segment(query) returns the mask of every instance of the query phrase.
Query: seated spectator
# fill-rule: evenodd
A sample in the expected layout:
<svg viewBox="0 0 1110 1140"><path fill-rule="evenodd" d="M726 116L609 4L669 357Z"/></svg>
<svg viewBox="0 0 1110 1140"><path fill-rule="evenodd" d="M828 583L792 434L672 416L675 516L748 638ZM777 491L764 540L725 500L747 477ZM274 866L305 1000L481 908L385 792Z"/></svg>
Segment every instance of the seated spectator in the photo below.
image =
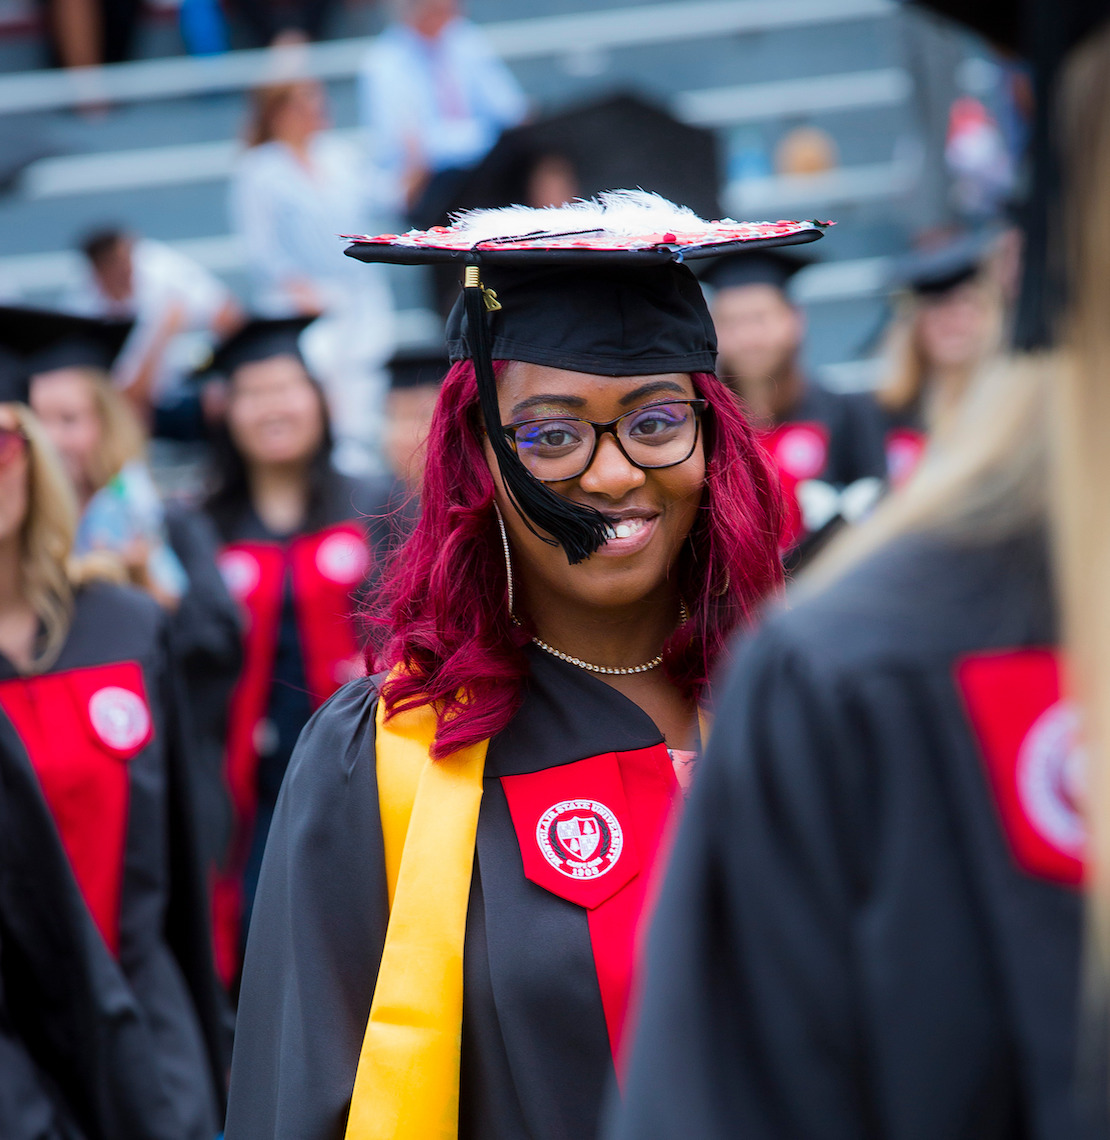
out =
<svg viewBox="0 0 1110 1140"><path fill-rule="evenodd" d="M480 29L460 16L458 0L399 0L397 19L379 36L364 63L359 78L361 122L369 130L372 152L389 206L419 228L439 223L466 171L482 159L505 128L517 125L526 116L527 100L508 68L498 59Z"/></svg>
<svg viewBox="0 0 1110 1140"><path fill-rule="evenodd" d="M187 334L223 339L243 321L241 308L228 289L216 277L192 259L164 243L137 236L121 228L109 227L90 232L80 245L88 266L83 282L68 296L65 307L84 316L132 319L136 323L115 367L115 377L142 418L153 426L153 434L179 438L195 438L201 433L194 399L182 387L183 379L196 362L189 357L198 349Z"/></svg>
<svg viewBox="0 0 1110 1140"><path fill-rule="evenodd" d="M306 352L329 397L339 465L355 474L379 464L381 411L384 382L382 367L392 348L394 329L391 295L383 272L365 274L357 264L343 256L338 234L363 232L367 228L368 204L364 173L356 148L324 130L328 123L323 87L314 81L300 80L263 87L252 93L248 145L233 173L230 195L232 228L242 238L252 275L252 306L259 316L277 318L300 316L320 317L306 337Z"/></svg>

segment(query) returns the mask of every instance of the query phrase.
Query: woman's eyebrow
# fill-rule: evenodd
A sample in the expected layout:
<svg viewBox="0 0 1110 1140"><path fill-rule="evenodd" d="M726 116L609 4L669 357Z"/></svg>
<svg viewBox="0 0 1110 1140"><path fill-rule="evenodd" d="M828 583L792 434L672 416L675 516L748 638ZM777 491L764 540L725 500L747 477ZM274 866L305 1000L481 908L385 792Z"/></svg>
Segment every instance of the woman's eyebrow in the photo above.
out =
<svg viewBox="0 0 1110 1140"><path fill-rule="evenodd" d="M534 407L553 404L562 404L575 408L583 407L587 402L584 398L567 394L541 394L524 399L513 406L510 415L514 419L522 413Z"/></svg>
<svg viewBox="0 0 1110 1140"><path fill-rule="evenodd" d="M646 396L652 395L663 392L674 392L686 397L687 393L683 387L675 381L665 380L659 380L644 385L622 396L618 401L621 406L626 406Z"/></svg>

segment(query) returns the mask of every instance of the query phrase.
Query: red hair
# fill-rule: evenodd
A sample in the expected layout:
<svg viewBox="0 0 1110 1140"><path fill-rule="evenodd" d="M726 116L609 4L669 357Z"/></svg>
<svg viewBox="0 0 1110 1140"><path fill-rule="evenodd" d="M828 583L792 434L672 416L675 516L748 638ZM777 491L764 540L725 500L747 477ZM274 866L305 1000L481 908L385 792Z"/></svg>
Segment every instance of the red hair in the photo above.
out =
<svg viewBox="0 0 1110 1140"><path fill-rule="evenodd" d="M504 557L493 507L495 487L483 449L476 380L471 362L455 363L446 376L429 432L420 517L410 538L392 560L369 618L377 637L374 669L399 669L382 687L388 715L431 702L437 710L438 728L432 753L437 759L494 735L506 726L520 705L530 631L509 621ZM701 507L676 571L690 619L670 637L663 650L665 675L687 696L699 698L732 633L751 618L759 603L783 581L779 549L782 514L780 483L730 390L711 373L695 373L691 377L698 396L708 401L703 425L707 472Z"/></svg>

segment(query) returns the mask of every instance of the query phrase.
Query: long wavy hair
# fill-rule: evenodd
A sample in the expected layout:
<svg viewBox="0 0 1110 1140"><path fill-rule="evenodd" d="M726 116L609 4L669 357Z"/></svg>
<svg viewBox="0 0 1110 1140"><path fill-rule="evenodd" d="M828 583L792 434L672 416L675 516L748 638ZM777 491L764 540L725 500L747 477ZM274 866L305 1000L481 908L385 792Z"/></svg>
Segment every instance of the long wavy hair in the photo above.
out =
<svg viewBox="0 0 1110 1140"><path fill-rule="evenodd" d="M51 441L27 405L10 404L27 443L27 509L21 530L20 589L42 626L28 672L41 673L52 667L66 641L72 621L75 588L92 579L122 580L122 573L114 564L94 558L74 560L72 550L78 519L78 507L75 492Z"/></svg>
<svg viewBox="0 0 1110 1140"><path fill-rule="evenodd" d="M507 600L507 575L494 510L495 485L484 454L475 374L471 362L459 362L447 374L430 428L420 517L410 538L391 560L369 617L372 669L394 670L381 691L389 716L431 702L439 722L432 753L438 759L503 730L519 706L527 664L522 650L532 635L525 616L521 627L510 623ZM672 634L663 649L665 675L688 697L700 697L730 637L783 581L778 546L782 517L780 484L730 390L711 373L693 374L694 390L709 405L703 420L707 475L699 512L675 571L690 619ZM498 374L507 362L495 362Z"/></svg>

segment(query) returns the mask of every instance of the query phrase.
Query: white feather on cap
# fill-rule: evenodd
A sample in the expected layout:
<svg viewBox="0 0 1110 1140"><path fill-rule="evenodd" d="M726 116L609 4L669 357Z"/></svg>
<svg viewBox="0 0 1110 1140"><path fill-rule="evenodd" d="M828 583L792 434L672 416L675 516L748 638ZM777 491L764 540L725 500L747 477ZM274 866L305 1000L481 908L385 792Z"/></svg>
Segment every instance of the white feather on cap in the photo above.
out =
<svg viewBox="0 0 1110 1140"><path fill-rule="evenodd" d="M452 216L452 231L472 243L544 233L601 232L619 237L700 229L708 224L690 209L676 204L655 193L637 189L605 191L595 199L579 200L563 206L535 208L516 205L505 207L464 211Z"/></svg>

